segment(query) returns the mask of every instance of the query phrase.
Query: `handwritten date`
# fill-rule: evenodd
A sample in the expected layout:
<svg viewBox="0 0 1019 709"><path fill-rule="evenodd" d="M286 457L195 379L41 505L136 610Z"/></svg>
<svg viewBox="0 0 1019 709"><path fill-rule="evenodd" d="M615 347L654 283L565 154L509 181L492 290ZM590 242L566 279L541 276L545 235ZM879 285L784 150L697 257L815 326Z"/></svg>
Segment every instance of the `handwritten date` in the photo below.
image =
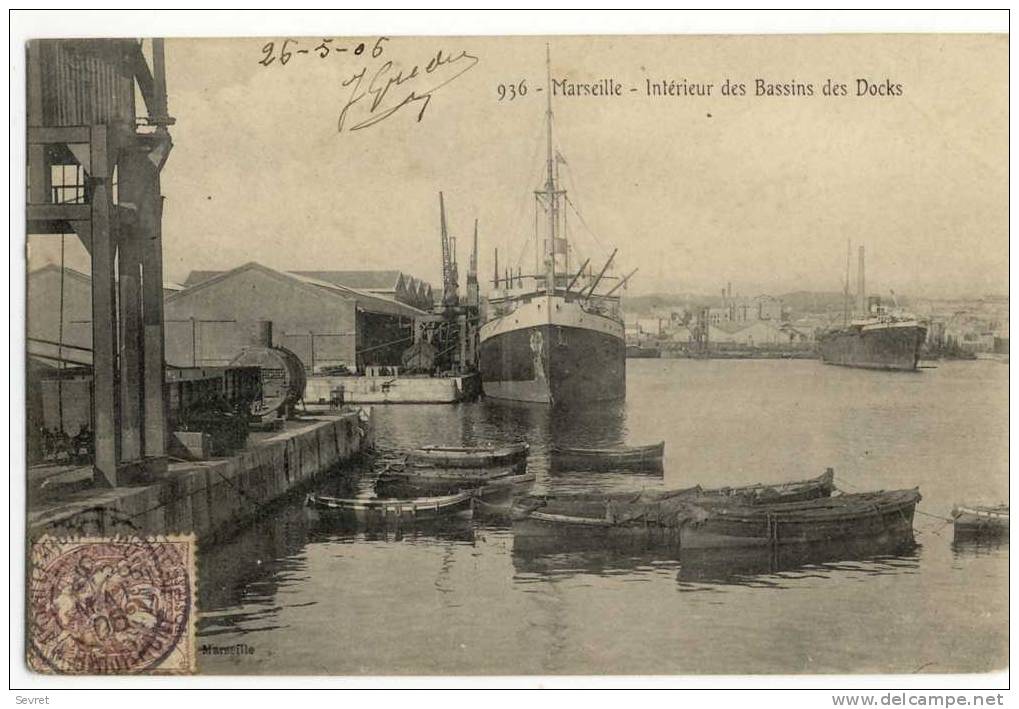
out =
<svg viewBox="0 0 1019 709"><path fill-rule="evenodd" d="M379 36L369 48L369 44L365 42L358 42L350 46L343 46L334 38L324 38L316 45L308 48L309 43L302 45L301 41L289 38L270 41L264 44L261 49L262 56L258 63L263 66L267 67L275 63L279 66L286 66L295 56L308 55L324 59L330 56L339 57L351 54L358 57L369 51L371 58L379 58L384 52L385 44L389 41L389 37Z"/></svg>

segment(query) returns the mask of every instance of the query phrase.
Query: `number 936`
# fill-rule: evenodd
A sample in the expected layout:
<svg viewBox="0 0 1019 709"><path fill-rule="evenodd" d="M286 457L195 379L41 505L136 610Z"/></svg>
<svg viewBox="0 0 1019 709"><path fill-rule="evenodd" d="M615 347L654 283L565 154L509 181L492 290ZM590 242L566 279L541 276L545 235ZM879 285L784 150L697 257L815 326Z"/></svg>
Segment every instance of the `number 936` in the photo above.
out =
<svg viewBox="0 0 1019 709"><path fill-rule="evenodd" d="M527 90L526 80L522 80L518 83L512 83L500 84L497 86L498 100L501 101L505 100L512 101L519 97L526 96L528 89Z"/></svg>

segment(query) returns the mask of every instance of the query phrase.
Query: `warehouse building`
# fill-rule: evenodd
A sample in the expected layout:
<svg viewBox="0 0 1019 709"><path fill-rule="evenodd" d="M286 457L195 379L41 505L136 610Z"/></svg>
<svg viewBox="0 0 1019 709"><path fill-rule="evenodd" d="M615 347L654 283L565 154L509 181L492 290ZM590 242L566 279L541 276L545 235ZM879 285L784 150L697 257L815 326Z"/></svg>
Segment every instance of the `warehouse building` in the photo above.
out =
<svg viewBox="0 0 1019 709"><path fill-rule="evenodd" d="M166 356L168 364L180 366L225 365L245 346L262 342L270 330L273 343L290 349L302 360L309 373L349 371L363 371L366 366L399 366L402 353L413 343L416 322L432 317L424 310L379 292L370 292L297 273L277 271L257 263L249 263L229 271L192 273L185 283L185 289L167 296L165 303Z"/></svg>

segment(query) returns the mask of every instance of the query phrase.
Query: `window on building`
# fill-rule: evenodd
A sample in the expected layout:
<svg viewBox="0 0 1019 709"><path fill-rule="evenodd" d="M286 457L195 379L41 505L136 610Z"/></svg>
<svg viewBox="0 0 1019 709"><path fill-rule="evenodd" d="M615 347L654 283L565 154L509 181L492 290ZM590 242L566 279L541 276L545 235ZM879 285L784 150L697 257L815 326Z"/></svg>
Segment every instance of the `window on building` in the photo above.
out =
<svg viewBox="0 0 1019 709"><path fill-rule="evenodd" d="M56 204L76 204L85 202L85 172L80 164L75 163L71 164L57 164L51 165L51 192L52 202Z"/></svg>

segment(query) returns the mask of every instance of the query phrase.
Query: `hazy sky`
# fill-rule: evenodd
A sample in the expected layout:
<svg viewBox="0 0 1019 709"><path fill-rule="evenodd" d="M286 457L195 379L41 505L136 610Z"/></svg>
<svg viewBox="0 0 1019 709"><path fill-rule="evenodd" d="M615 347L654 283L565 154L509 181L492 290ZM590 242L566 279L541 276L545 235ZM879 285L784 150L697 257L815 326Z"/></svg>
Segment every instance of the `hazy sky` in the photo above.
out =
<svg viewBox="0 0 1019 709"><path fill-rule="evenodd" d="M551 38L553 78L588 83L607 78L622 83L622 97L555 97L557 149L565 156L564 183L590 231L570 213L578 248L598 261L618 245L619 270L641 269L629 292L680 291L716 292L729 280L738 293L841 289L848 239L867 245L869 290L925 295L1006 292L1008 271L1008 45L1006 36L832 36L789 37L666 37ZM279 269L400 269L439 283L438 191L442 189L464 272L472 220L480 219L481 275L491 279L493 247L514 264L533 231L533 194L543 170L545 38L390 39L379 58L352 53L357 41L326 34L347 51L320 59L313 51L321 38L301 39L287 65L260 66L265 39L167 41L166 56L174 148L163 172L165 272L168 280L183 279L191 269L226 269L254 260ZM423 93L470 62L464 59L426 75L425 66L440 49L447 58L466 50L478 63L434 92L419 123L419 101L362 130L338 132L338 118L353 89L341 83L365 66L370 77L388 59L407 72L418 63L420 76L390 90L377 111L396 104L413 89ZM713 83L712 96L647 98L645 80ZM813 83L815 96L753 97L758 77L769 83ZM856 98L856 78L902 85L902 96ZM527 96L499 101L498 86L526 80ZM827 78L848 85L849 97L831 98L820 94ZM747 85L746 97L722 96L719 89L726 79ZM364 99L352 108L346 124L366 115ZM32 258L52 258L52 243Z"/></svg>

